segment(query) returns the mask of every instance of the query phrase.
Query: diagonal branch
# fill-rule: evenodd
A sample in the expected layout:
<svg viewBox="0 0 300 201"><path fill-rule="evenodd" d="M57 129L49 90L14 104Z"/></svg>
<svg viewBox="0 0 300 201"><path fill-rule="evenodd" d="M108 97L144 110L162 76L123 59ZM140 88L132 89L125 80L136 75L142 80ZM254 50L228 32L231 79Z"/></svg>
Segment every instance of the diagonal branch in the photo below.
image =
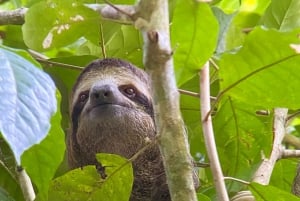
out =
<svg viewBox="0 0 300 201"><path fill-rule="evenodd" d="M268 184L274 167L277 160L281 158L283 149L282 146L282 141L284 137L285 133L285 127L288 109L284 108L276 108L274 111L273 133L274 137L273 146L271 154L269 159L263 159L262 163L261 164L255 173L252 181L255 182L266 185Z"/></svg>
<svg viewBox="0 0 300 201"><path fill-rule="evenodd" d="M225 184L224 178L220 164L216 147L213 129L211 115L207 115L211 109L210 106L210 90L209 69L209 65L207 62L200 72L200 90L201 108L201 112L202 126L206 148L210 162L210 165L212 172L213 177L216 188L218 199L224 201L229 201Z"/></svg>

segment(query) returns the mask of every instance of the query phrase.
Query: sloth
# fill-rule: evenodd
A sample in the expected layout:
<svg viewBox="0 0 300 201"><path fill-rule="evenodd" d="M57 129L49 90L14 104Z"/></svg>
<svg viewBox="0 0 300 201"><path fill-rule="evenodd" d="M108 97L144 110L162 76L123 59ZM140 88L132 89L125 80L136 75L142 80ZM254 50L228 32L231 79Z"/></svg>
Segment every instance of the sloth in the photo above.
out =
<svg viewBox="0 0 300 201"><path fill-rule="evenodd" d="M86 67L79 76L73 88L70 104L71 124L71 128L67 138L67 142L68 160L70 168L76 168L91 165L102 166L96 159L96 153L110 153L119 155L129 159L147 145L147 149L137 155L139 156L132 162L134 179L130 201L170 201L170 197L165 174L162 158L157 143L150 143L155 141L156 134L150 84L149 78L145 72L129 63L119 59L104 59L102 60L95 60Z"/></svg>

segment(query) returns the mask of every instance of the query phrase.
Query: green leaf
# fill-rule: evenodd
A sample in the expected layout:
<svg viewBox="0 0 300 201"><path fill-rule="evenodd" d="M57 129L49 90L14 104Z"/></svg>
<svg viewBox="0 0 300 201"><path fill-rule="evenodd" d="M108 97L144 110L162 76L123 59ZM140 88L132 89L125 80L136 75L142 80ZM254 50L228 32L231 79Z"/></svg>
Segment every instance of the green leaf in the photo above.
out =
<svg viewBox="0 0 300 201"><path fill-rule="evenodd" d="M216 137L216 142L220 159L220 163L222 164L223 173L228 176L234 177L246 180L249 180L256 169L256 165L261 162L261 151L268 157L271 147L273 137L271 130L271 123L272 121L271 116L257 116L255 112L261 108L253 107L253 105L240 102L228 98L226 101L224 101L213 119L214 132ZM228 190L235 192L240 190L241 186L234 182L228 182Z"/></svg>
<svg viewBox="0 0 300 201"><path fill-rule="evenodd" d="M198 200L205 201L211 201L211 199L207 196L201 193L197 193L197 196Z"/></svg>
<svg viewBox="0 0 300 201"><path fill-rule="evenodd" d="M292 109L296 109L300 107L300 94L298 93L300 84L300 79L299 68L300 57L289 45L299 43L298 31L282 33L274 30L268 30L257 28L250 33L246 39L243 47L236 53L227 53L222 55L220 62L220 69L219 73L221 81L220 84L222 95L230 96L239 100L259 106L263 108L284 107Z"/></svg>
<svg viewBox="0 0 300 201"><path fill-rule="evenodd" d="M269 184L276 187L286 191L291 191L291 187L297 171L297 165L299 162L299 160L297 159L282 159L278 161L277 161L273 170L271 179Z"/></svg>
<svg viewBox="0 0 300 201"><path fill-rule="evenodd" d="M281 201L299 201L300 199L299 197L297 197L289 192L285 191L270 185L263 185L256 183L251 183L250 185L250 189L257 201L268 201L272 200Z"/></svg>
<svg viewBox="0 0 300 201"><path fill-rule="evenodd" d="M199 70L203 65L212 55L216 47L217 42L218 30L218 23L209 5L204 3L200 3L195 1L190 0L186 1L182 0L178 0L175 8L171 27L172 45L174 49L174 60L176 76L178 85L181 85L193 77Z"/></svg>
<svg viewBox="0 0 300 201"><path fill-rule="evenodd" d="M105 180L101 179L94 166L87 166L82 169L77 169L73 170L62 176L53 180L52 185L49 192L49 200L61 200L80 201L84 200L95 201L128 201L132 187L133 179L133 173L131 163L128 162L128 160L116 155L110 154L97 154L97 158L101 160L102 165L106 167L105 171L108 176Z"/></svg>
<svg viewBox="0 0 300 201"><path fill-rule="evenodd" d="M29 149L25 151L22 157L22 165L26 170L31 179L37 187L38 191L38 197L42 200L48 200L48 191L50 183L58 167L62 161L64 157L65 147L65 135L61 128L61 115L59 110L52 118L51 123L51 128L46 138L39 144L35 145ZM60 105L60 103L57 104Z"/></svg>
<svg viewBox="0 0 300 201"><path fill-rule="evenodd" d="M3 136L10 146L19 165L20 163L20 157L24 151L33 145L40 142L46 135L50 127L50 118L56 109L55 86L50 77L39 69L38 69L36 65L28 60L29 56L23 51L14 51L10 49L1 48L0 51L0 61L1 65L0 70L0 95L1 99L0 108L0 113L6 115L0 115L0 130ZM21 55L27 55L22 57Z"/></svg>
<svg viewBox="0 0 300 201"><path fill-rule="evenodd" d="M219 23L219 27L218 44L216 49L216 53L220 53L225 51L226 49L226 40L227 32L229 28L231 23L234 16L234 14L229 14L231 15L226 14L220 9L216 7L213 7L212 9Z"/></svg>
<svg viewBox="0 0 300 201"><path fill-rule="evenodd" d="M269 28L274 28L283 31L290 31L300 26L300 1L296 0L272 0L272 1L267 10L262 18L261 23L265 26Z"/></svg>
<svg viewBox="0 0 300 201"><path fill-rule="evenodd" d="M8 194L5 190L0 187L0 200L3 201L14 201L14 199L10 196Z"/></svg>
<svg viewBox="0 0 300 201"><path fill-rule="evenodd" d="M99 36L99 24L100 18L98 13L88 8L81 3L70 0L66 0L62 1L58 0L53 0L51 1L42 1L30 7L25 17L25 23L22 28L25 44L33 49L41 50L60 47L71 43L83 36L89 36L93 35L94 37Z"/></svg>
<svg viewBox="0 0 300 201"><path fill-rule="evenodd" d="M15 170L16 166L14 156L11 150L8 145L2 137L0 134L0 189L3 188L7 193L8 194L16 200L21 201L25 200L24 199L23 194L17 180L17 175ZM1 197L0 200L2 200Z"/></svg>

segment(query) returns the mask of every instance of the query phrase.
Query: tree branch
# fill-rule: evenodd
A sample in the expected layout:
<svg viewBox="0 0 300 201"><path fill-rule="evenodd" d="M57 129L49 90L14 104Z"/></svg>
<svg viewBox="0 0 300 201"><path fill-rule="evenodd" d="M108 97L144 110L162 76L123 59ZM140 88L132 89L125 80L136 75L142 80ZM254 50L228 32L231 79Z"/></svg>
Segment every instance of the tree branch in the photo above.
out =
<svg viewBox="0 0 300 201"><path fill-rule="evenodd" d="M24 23L24 19L25 13L26 13L28 9L26 8L18 8L18 9L10 11L0 11L0 25L10 25L8 24L15 25L22 25Z"/></svg>
<svg viewBox="0 0 300 201"><path fill-rule="evenodd" d="M274 117L273 126L274 138L272 151L269 159L263 159L263 160L260 166L255 173L252 181L255 182L265 185L267 185L268 184L274 167L277 160L281 158L283 149L282 146L282 141L286 132L285 131L285 127L288 109L282 108L276 108L274 111Z"/></svg>
<svg viewBox="0 0 300 201"><path fill-rule="evenodd" d="M282 150L282 154L280 158L280 159L283 158L281 159L286 158L299 158L300 156L300 150L290 150L286 149L288 150Z"/></svg>
<svg viewBox="0 0 300 201"><path fill-rule="evenodd" d="M137 9L135 26L141 30L144 41L144 62L146 69L152 80L153 100L155 115L155 120L157 128L159 148L162 154L171 197L173 201L180 201L184 200L193 201L197 201L193 179L193 170L192 159L189 153L189 148L184 123L181 117L179 103L179 95L176 84L173 66L172 51L170 46L168 0L141 0L137 5Z"/></svg>
<svg viewBox="0 0 300 201"><path fill-rule="evenodd" d="M210 162L210 165L216 188L218 199L224 201L229 201L225 184L224 178L220 164L216 147L213 129L211 115L206 116L210 111L210 91L209 68L209 63L207 62L200 72L200 90L201 108L201 112L202 126L206 148Z"/></svg>

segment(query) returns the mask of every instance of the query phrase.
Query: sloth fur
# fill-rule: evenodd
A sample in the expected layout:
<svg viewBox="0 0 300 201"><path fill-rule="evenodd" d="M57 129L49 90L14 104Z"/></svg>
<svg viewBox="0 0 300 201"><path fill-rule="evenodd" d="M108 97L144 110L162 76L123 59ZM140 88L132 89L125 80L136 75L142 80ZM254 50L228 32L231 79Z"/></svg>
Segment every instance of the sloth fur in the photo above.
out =
<svg viewBox="0 0 300 201"><path fill-rule="evenodd" d="M156 135L150 86L149 80L146 73L127 62L117 59L105 59L103 60L97 60L91 63L82 71L75 84L70 102L71 120L71 131L68 136L67 145L69 166L73 168L81 167L87 165L98 165L95 157L96 153L108 153L117 154L129 159L148 143L154 140ZM169 201L170 197L160 151L157 145L154 143L148 148L133 161L134 181L130 201Z"/></svg>

